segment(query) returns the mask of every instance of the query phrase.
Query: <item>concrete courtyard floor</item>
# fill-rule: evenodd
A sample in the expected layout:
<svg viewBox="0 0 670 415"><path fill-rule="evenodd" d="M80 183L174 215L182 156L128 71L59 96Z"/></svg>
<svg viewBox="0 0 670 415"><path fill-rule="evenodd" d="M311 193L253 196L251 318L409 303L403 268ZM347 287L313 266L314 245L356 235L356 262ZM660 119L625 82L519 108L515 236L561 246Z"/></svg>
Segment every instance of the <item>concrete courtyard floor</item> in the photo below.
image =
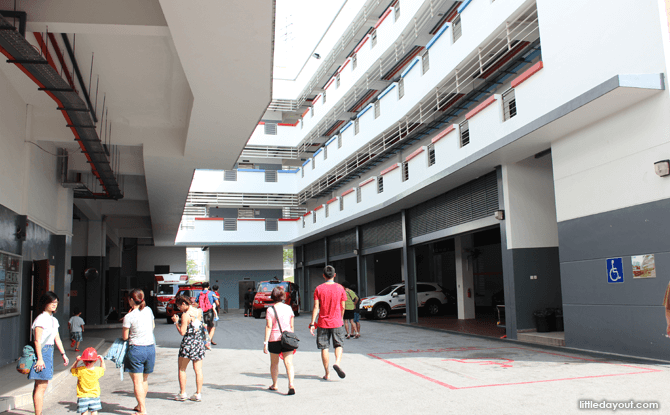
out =
<svg viewBox="0 0 670 415"><path fill-rule="evenodd" d="M324 373L315 340L308 332L309 316L304 314L296 318L296 330L301 340L300 350L295 356L296 396L287 396L287 379L280 363L279 392L270 391L269 356L262 353L264 321L244 317L240 314L223 314L214 338L218 345L205 357L203 402L177 402L170 399L178 392L177 371L177 354L180 338L175 327L157 318L156 335L158 346L156 369L149 379L148 412L152 414L208 413L213 414L390 414L563 414L582 413L579 401L637 403L659 403L660 409L617 409L615 413L670 413L670 367L667 362L657 362L577 352L569 349L546 348L505 340L490 339L423 329L400 324L382 324L362 320L362 338L346 341L342 367L346 373L346 379L339 379L331 368L331 381L321 380ZM100 413L131 414L135 404L130 377L120 380L118 369L109 368L101 381L103 409ZM76 412L76 379L70 376L46 396L45 415L68 414ZM94 334L107 340L103 352L121 330L106 330ZM189 367L187 393L195 392L194 373ZM26 406L10 411L13 415L32 413L32 407ZM334 359L331 349L331 367Z"/></svg>

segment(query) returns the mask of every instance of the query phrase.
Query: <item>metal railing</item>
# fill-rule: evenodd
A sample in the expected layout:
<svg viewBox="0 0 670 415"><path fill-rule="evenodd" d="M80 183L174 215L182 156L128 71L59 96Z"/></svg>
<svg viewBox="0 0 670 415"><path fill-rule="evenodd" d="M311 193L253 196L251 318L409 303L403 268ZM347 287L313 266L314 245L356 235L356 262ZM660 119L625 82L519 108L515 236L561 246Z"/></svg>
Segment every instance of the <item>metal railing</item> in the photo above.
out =
<svg viewBox="0 0 670 415"><path fill-rule="evenodd" d="M243 148L240 158L266 158L289 159L295 159L299 158L299 153L296 147L265 146L252 145L248 145Z"/></svg>
<svg viewBox="0 0 670 415"><path fill-rule="evenodd" d="M241 207L246 205L255 207L260 206L271 206L275 207L298 206L298 197L294 194L259 194L237 193L216 193L194 192L189 192L186 203L185 211L196 207L227 206L237 206Z"/></svg>
<svg viewBox="0 0 670 415"><path fill-rule="evenodd" d="M436 86L433 93L429 94L401 119L362 148L313 183L298 195L298 203L304 203L310 198L319 196L334 188L340 183L347 180L364 166L379 160L382 156L395 150L408 139L410 135L423 125L432 122L446 114L454 116L464 109L456 104L468 94L476 93L477 98L485 95L486 91L480 91L477 86L485 83L496 75L509 58L508 53L518 53L539 45L539 29L536 5L533 4L521 12L520 16L512 22L507 22L505 26L493 34L493 39L479 48L474 56L461 64L455 71Z"/></svg>

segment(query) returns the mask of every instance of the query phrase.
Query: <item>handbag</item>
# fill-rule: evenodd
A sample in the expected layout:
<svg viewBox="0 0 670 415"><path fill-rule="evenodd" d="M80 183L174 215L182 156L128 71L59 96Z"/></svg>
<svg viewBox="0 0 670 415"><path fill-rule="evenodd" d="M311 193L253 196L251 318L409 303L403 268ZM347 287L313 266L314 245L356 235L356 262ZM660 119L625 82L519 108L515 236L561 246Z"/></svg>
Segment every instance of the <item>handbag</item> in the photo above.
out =
<svg viewBox="0 0 670 415"><path fill-rule="evenodd" d="M274 310L277 321L278 326L281 333L281 345L283 349L296 350L299 346L299 339L295 333L287 331L283 331L280 323L278 314L273 304L272 309Z"/></svg>

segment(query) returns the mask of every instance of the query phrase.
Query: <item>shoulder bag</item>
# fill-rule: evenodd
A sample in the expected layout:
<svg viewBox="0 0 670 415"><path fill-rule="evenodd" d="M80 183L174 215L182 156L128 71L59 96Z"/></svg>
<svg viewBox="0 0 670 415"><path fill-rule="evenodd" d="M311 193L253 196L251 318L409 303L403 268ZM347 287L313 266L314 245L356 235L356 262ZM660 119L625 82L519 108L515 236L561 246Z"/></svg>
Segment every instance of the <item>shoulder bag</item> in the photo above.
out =
<svg viewBox="0 0 670 415"><path fill-rule="evenodd" d="M299 347L299 339L295 333L287 331L283 331L280 323L278 314L273 304L272 308L274 311L277 321L278 326L281 333L281 345L283 349L287 349L294 350Z"/></svg>

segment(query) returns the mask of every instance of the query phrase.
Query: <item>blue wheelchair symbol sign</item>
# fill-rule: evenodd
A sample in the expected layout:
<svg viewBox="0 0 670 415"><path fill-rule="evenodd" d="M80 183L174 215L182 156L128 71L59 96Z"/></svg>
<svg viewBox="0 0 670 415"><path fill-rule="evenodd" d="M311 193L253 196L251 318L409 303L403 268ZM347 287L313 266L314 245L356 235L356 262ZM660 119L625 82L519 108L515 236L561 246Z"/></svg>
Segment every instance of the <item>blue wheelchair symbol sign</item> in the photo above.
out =
<svg viewBox="0 0 670 415"><path fill-rule="evenodd" d="M607 273L608 283L623 283L624 281L623 263L622 258L609 258L606 260L607 264Z"/></svg>

